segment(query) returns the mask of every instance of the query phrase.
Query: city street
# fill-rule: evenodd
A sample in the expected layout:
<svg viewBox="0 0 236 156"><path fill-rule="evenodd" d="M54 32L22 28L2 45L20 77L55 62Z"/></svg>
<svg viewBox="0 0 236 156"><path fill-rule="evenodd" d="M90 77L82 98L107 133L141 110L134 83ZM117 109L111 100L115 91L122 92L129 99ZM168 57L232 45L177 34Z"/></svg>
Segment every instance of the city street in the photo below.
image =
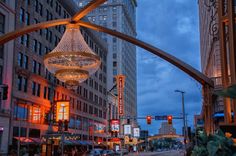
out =
<svg viewBox="0 0 236 156"><path fill-rule="evenodd" d="M155 152L146 152L136 153L128 154L128 156L182 156L184 155L183 151L180 151L173 150L169 151Z"/></svg>

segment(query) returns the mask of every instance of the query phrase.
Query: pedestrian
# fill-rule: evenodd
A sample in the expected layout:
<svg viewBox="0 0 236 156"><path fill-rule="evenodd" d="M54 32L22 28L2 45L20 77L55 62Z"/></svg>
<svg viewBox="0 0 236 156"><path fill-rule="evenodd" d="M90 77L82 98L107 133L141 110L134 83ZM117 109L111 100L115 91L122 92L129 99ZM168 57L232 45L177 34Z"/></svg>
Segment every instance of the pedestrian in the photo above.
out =
<svg viewBox="0 0 236 156"><path fill-rule="evenodd" d="M75 156L76 151L75 150L73 147L71 152L72 156Z"/></svg>

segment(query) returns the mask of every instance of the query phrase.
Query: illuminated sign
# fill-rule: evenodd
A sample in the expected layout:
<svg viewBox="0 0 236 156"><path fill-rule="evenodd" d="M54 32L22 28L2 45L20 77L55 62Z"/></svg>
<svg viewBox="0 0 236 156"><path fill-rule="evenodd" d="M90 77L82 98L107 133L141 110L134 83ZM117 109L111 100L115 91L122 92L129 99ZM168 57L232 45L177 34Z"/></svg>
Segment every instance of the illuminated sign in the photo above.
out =
<svg viewBox="0 0 236 156"><path fill-rule="evenodd" d="M70 111L69 101L57 101L56 104L56 122L58 122L60 120L64 121L65 120L69 121L69 109Z"/></svg>
<svg viewBox="0 0 236 156"><path fill-rule="evenodd" d="M111 120L111 131L114 132L119 132L119 120Z"/></svg>
<svg viewBox="0 0 236 156"><path fill-rule="evenodd" d="M131 125L124 125L124 135L130 135L131 133Z"/></svg>
<svg viewBox="0 0 236 156"><path fill-rule="evenodd" d="M124 90L125 80L125 76L123 75L117 75L116 77L118 92L118 111L119 115L124 115Z"/></svg>
<svg viewBox="0 0 236 156"><path fill-rule="evenodd" d="M95 123L95 133L104 133L105 131L105 125L97 123Z"/></svg>
<svg viewBox="0 0 236 156"><path fill-rule="evenodd" d="M140 128L134 128L133 131L133 136L136 137L140 137Z"/></svg>

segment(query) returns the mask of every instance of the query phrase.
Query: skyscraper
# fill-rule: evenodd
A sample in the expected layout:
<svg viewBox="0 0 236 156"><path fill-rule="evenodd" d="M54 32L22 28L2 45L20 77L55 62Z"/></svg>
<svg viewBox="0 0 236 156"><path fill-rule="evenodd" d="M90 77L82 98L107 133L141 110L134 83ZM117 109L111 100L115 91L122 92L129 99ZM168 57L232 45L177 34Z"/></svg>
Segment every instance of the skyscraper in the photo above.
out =
<svg viewBox="0 0 236 156"><path fill-rule="evenodd" d="M168 124L167 122L163 122L162 121L161 126L159 129L159 133L160 135L171 134L176 134L176 130L173 126L172 124Z"/></svg>
<svg viewBox="0 0 236 156"><path fill-rule="evenodd" d="M213 92L221 90L231 85L236 83L236 56L235 46L236 40L236 25L235 21L236 11L236 1L230 0L215 0L211 1L207 0L198 0L199 6L200 28L201 58L202 72L209 77L214 81L214 90ZM205 124L205 128L210 128L211 131L218 128L219 124L232 124L232 118L231 113L233 110L236 115L236 104L235 101L228 98L224 98L219 96L214 96L211 106L207 106L203 104L202 111L202 115L204 119ZM234 116L234 124L236 121L235 114ZM212 115L213 119L209 120ZM209 107L208 111L205 110Z"/></svg>
<svg viewBox="0 0 236 156"><path fill-rule="evenodd" d="M107 42L108 46L108 56L107 60L108 64L107 69L107 79L108 77L107 86L108 90L112 88L116 82L115 75L122 74L126 76L126 80L124 92L124 115L133 116L137 116L137 100L136 93L137 95L136 68L136 47L133 45L127 42L108 35L102 32L102 38ZM136 35L136 10L137 4L136 0L109 0L86 16L92 22L99 25L110 28L128 35L135 37ZM91 0L74 0L80 8L88 4Z"/></svg>

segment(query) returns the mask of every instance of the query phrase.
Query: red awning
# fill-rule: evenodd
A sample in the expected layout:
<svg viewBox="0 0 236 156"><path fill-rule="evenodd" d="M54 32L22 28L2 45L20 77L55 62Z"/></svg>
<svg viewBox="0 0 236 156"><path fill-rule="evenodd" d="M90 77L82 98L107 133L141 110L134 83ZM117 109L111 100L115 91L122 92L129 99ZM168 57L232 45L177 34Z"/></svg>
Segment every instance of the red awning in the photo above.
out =
<svg viewBox="0 0 236 156"><path fill-rule="evenodd" d="M30 144L40 144L41 142L42 141L38 138L24 137L13 137L17 140L20 140L21 143Z"/></svg>

